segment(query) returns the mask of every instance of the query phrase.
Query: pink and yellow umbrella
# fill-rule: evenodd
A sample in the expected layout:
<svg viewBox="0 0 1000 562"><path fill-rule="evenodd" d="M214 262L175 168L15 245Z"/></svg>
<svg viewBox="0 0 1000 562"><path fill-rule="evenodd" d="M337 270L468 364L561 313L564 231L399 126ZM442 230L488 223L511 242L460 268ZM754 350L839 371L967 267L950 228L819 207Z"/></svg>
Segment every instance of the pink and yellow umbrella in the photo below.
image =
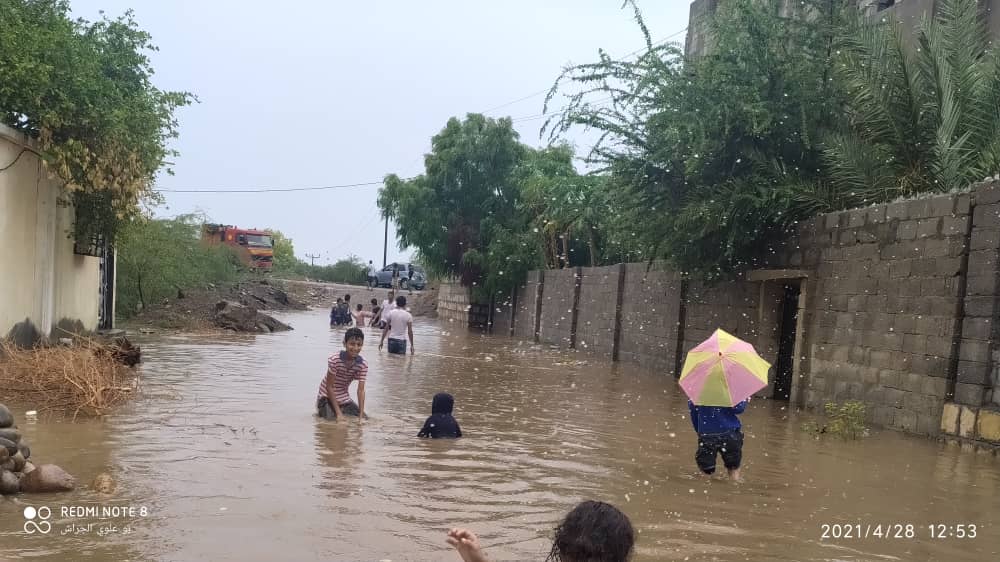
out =
<svg viewBox="0 0 1000 562"><path fill-rule="evenodd" d="M693 349L687 355L679 381L681 387L695 405L731 407L744 400L767 385L767 376L771 365L759 356L751 345L720 329L715 332L710 338Z"/></svg>

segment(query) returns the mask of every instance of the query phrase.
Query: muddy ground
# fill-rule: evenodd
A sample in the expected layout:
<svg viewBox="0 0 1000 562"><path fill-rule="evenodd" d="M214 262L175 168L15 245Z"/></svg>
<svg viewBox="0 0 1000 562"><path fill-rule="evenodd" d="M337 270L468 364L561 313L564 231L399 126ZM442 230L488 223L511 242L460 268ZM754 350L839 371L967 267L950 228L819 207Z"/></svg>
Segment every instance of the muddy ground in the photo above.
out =
<svg viewBox="0 0 1000 562"><path fill-rule="evenodd" d="M380 302L386 298L387 289L370 290L363 286L269 278L243 281L235 284L217 285L186 289L173 298L150 306L137 315L120 323L120 327L133 331L147 332L206 332L225 331L215 324L214 315L216 304L222 301L231 301L255 308L265 314L317 308L330 308L338 298L348 294L352 295L352 303L362 302L368 311L371 298L377 298ZM437 297L437 287L429 287L423 291L401 292L408 300L408 307L415 316L436 317Z"/></svg>

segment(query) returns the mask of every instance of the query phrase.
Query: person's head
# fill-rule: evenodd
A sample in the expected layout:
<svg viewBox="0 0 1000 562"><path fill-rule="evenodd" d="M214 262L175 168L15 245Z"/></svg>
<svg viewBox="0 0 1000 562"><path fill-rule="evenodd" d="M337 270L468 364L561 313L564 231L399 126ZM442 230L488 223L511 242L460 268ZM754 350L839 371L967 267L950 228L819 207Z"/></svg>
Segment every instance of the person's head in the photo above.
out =
<svg viewBox="0 0 1000 562"><path fill-rule="evenodd" d="M589 500L580 503L570 511L556 529L553 545L547 560L554 562L625 562L629 560L633 550L635 537L634 530L628 517L615 507L607 503Z"/></svg>
<svg viewBox="0 0 1000 562"><path fill-rule="evenodd" d="M454 403L454 399L452 395L443 392L435 395L432 402L432 414L446 414L450 415L453 413Z"/></svg>
<svg viewBox="0 0 1000 562"><path fill-rule="evenodd" d="M346 294L344 297L344 301L348 303L350 303L351 297L349 294Z"/></svg>
<svg viewBox="0 0 1000 562"><path fill-rule="evenodd" d="M399 295L401 296L396 297L395 301L397 309L398 308L405 308L407 301L405 296Z"/></svg>
<svg viewBox="0 0 1000 562"><path fill-rule="evenodd" d="M391 303L394 299L394 294L395 296L394 290L389 290L387 296L388 299Z"/></svg>
<svg viewBox="0 0 1000 562"><path fill-rule="evenodd" d="M370 302L373 307L378 305L378 301L376 298L372 298Z"/></svg>
<svg viewBox="0 0 1000 562"><path fill-rule="evenodd" d="M340 297L338 297L336 302L338 303L336 304L340 304L345 301Z"/></svg>
<svg viewBox="0 0 1000 562"><path fill-rule="evenodd" d="M371 259L369 262L369 265L373 265L373 261Z"/></svg>
<svg viewBox="0 0 1000 562"><path fill-rule="evenodd" d="M345 350L350 358L355 358L360 354L364 341L364 333L360 328L352 327L345 331L344 342Z"/></svg>
<svg viewBox="0 0 1000 562"><path fill-rule="evenodd" d="M358 303L356 306L356 310L360 312L363 310L363 305L362 303Z"/></svg>

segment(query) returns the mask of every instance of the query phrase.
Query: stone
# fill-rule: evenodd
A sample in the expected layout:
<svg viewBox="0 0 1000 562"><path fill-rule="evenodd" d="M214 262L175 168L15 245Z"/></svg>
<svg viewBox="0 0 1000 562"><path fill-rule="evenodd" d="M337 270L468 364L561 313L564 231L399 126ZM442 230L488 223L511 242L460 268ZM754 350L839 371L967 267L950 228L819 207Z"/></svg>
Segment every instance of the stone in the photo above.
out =
<svg viewBox="0 0 1000 562"><path fill-rule="evenodd" d="M30 447L26 443L22 442L18 444L18 449L25 459L29 459L31 454Z"/></svg>
<svg viewBox="0 0 1000 562"><path fill-rule="evenodd" d="M995 442L1000 442L1000 412L985 410L980 410L977 425L977 434L980 439Z"/></svg>
<svg viewBox="0 0 1000 562"><path fill-rule="evenodd" d="M14 418L12 414L8 408L4 404L0 403L0 428L8 428L14 426Z"/></svg>
<svg viewBox="0 0 1000 562"><path fill-rule="evenodd" d="M0 439L5 439L12 442L16 444L21 441L22 436L19 430L15 428L5 428L0 430Z"/></svg>
<svg viewBox="0 0 1000 562"><path fill-rule="evenodd" d="M22 471L21 472L22 475L26 475L35 470L36 466L31 462L27 460Z"/></svg>
<svg viewBox="0 0 1000 562"><path fill-rule="evenodd" d="M24 477L21 481L21 491L27 493L45 493L69 491L74 490L76 483L75 478L56 465L48 464L39 466Z"/></svg>
<svg viewBox="0 0 1000 562"><path fill-rule="evenodd" d="M266 314L258 312L256 308L229 301L219 301L216 305L213 317L215 324L220 327L241 332L263 332L286 331L292 328Z"/></svg>
<svg viewBox="0 0 1000 562"><path fill-rule="evenodd" d="M20 485L19 478L12 471L4 470L0 472L0 495L13 495L20 492Z"/></svg>
<svg viewBox="0 0 1000 562"><path fill-rule="evenodd" d="M25 457L19 452L12 456L10 460L14 463L13 468L14 472L19 472L23 471L26 461Z"/></svg>
<svg viewBox="0 0 1000 562"><path fill-rule="evenodd" d="M0 464L0 470L7 470L14 471L15 463L12 457L11 457L6 460Z"/></svg>
<svg viewBox="0 0 1000 562"><path fill-rule="evenodd" d="M976 424L977 411L966 406L962 406L959 422L959 436L970 438L973 436Z"/></svg>
<svg viewBox="0 0 1000 562"><path fill-rule="evenodd" d="M944 406L941 419L940 426L942 432L951 435L958 435L958 425L961 409L959 405L952 403L946 403Z"/></svg>
<svg viewBox="0 0 1000 562"><path fill-rule="evenodd" d="M16 443L4 438L0 438L0 448L5 448L11 456L18 452L18 447Z"/></svg>

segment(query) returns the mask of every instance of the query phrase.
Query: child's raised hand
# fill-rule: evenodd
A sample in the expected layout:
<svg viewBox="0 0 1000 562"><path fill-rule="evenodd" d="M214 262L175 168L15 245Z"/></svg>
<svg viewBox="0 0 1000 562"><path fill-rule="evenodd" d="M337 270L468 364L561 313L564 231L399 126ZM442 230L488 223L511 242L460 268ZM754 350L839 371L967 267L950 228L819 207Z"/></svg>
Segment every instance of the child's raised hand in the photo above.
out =
<svg viewBox="0 0 1000 562"><path fill-rule="evenodd" d="M456 549L465 562L489 562L481 549L478 537L470 530L459 528L449 530L447 542Z"/></svg>

